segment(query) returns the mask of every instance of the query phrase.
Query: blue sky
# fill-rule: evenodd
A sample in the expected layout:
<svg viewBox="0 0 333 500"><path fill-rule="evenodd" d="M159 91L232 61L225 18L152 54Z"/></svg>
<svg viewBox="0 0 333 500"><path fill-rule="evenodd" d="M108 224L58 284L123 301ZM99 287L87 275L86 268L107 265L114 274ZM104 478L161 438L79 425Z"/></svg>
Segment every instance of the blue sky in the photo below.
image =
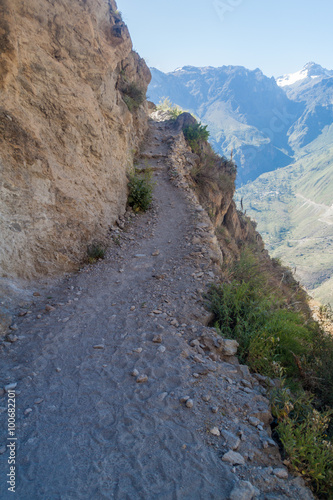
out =
<svg viewBox="0 0 333 500"><path fill-rule="evenodd" d="M251 69L259 68L268 76L277 76L299 70L309 61L313 61L329 69L333 69L333 4L332 0L320 0L316 2L308 0L143 0L117 0L117 4L130 31L134 47L149 65L167 72L184 65L205 66L241 65Z"/></svg>

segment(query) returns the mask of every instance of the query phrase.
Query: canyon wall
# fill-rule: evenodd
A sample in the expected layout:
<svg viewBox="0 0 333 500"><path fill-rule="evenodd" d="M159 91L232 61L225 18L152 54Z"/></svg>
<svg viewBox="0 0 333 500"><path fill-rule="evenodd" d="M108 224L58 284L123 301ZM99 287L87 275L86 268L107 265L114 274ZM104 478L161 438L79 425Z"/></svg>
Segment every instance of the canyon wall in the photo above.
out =
<svg viewBox="0 0 333 500"><path fill-rule="evenodd" d="M143 137L147 127L146 90L150 80L150 72L145 63L133 50L129 33L113 0L0 0L0 262L1 276L28 278L73 269L85 255L88 244L94 240L103 239L109 226L124 212L127 196L127 173L132 164L133 154Z"/></svg>

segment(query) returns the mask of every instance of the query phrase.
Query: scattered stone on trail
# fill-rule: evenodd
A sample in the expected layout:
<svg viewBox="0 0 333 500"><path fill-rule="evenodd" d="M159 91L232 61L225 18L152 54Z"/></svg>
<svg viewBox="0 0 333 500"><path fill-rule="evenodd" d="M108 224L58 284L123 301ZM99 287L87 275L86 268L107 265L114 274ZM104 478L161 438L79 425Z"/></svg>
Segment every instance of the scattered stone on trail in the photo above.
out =
<svg viewBox="0 0 333 500"><path fill-rule="evenodd" d="M133 377L137 377L139 375L139 371L136 369L134 369L131 374Z"/></svg>
<svg viewBox="0 0 333 500"><path fill-rule="evenodd" d="M131 306L130 309L130 311L135 311L136 307L137 306Z"/></svg>
<svg viewBox="0 0 333 500"><path fill-rule="evenodd" d="M289 476L288 471L286 469L282 468L275 468L277 469L273 469L273 474L277 477L281 479L287 479Z"/></svg>
<svg viewBox="0 0 333 500"><path fill-rule="evenodd" d="M198 363L204 363L204 361L201 356L197 355L194 355L193 358L194 361Z"/></svg>
<svg viewBox="0 0 333 500"><path fill-rule="evenodd" d="M253 426L256 427L260 425L262 425L262 423L258 418L251 416L248 419L249 423Z"/></svg>
<svg viewBox="0 0 333 500"><path fill-rule="evenodd" d="M193 347L197 346L200 346L200 343L198 339L196 339L192 340L189 344L191 344L189 345Z"/></svg>
<svg viewBox="0 0 333 500"><path fill-rule="evenodd" d="M218 428L216 427L212 427L214 428L211 428L209 432L213 435L218 436L220 436L220 432Z"/></svg>
<svg viewBox="0 0 333 500"><path fill-rule="evenodd" d="M33 295L33 296L38 297L42 295L38 292L34 292Z"/></svg>
<svg viewBox="0 0 333 500"><path fill-rule="evenodd" d="M186 403L190 398L190 396L183 396L178 400L182 403Z"/></svg>
<svg viewBox="0 0 333 500"><path fill-rule="evenodd" d="M55 307L54 307L49 304L48 303L45 307L45 310L48 312L54 311L55 309Z"/></svg>
<svg viewBox="0 0 333 500"><path fill-rule="evenodd" d="M161 402L162 401L168 396L168 393L166 392L162 392L164 393L159 394L158 398Z"/></svg>
<svg viewBox="0 0 333 500"><path fill-rule="evenodd" d="M160 251L158 250L155 251L151 253L153 254L150 255L154 256L158 256L160 253Z"/></svg>
<svg viewBox="0 0 333 500"><path fill-rule="evenodd" d="M194 403L192 399L188 399L185 404L187 408L192 408L194 404Z"/></svg>
<svg viewBox="0 0 333 500"><path fill-rule="evenodd" d="M32 408L27 408L24 412L25 416L26 415L30 414L33 410Z"/></svg>
<svg viewBox="0 0 333 500"><path fill-rule="evenodd" d="M161 334L158 334L154 335L152 342L153 341L155 343L162 343L162 336Z"/></svg>
<svg viewBox="0 0 333 500"><path fill-rule="evenodd" d="M14 325L9 326L9 329L13 331L17 331L18 329L18 328L17 324L12 324Z"/></svg>
<svg viewBox="0 0 333 500"><path fill-rule="evenodd" d="M152 314L158 315L163 314L163 311L159 310L160 309L156 309L152 311L154 313Z"/></svg>
<svg viewBox="0 0 333 500"><path fill-rule="evenodd" d="M34 403L35 404L40 404L45 400L43 398L39 398L35 400Z"/></svg>
<svg viewBox="0 0 333 500"><path fill-rule="evenodd" d="M14 343L18 340L18 337L14 334L8 334L6 338L9 342Z"/></svg>
<svg viewBox="0 0 333 500"><path fill-rule="evenodd" d="M237 352L237 350L239 345L237 341L235 340L227 339L223 339L223 354L227 356L234 356Z"/></svg>
<svg viewBox="0 0 333 500"><path fill-rule="evenodd" d="M103 349L105 348L104 344L96 344L98 345L94 345L93 348L96 349Z"/></svg>
<svg viewBox="0 0 333 500"><path fill-rule="evenodd" d="M166 347L162 345L160 345L158 349L159 352L164 353L166 351Z"/></svg>
<svg viewBox="0 0 333 500"><path fill-rule="evenodd" d="M260 491L251 484L250 482L240 480L235 486L232 491L230 495L229 500L251 500L255 497L257 497L260 495Z"/></svg>
<svg viewBox="0 0 333 500"><path fill-rule="evenodd" d="M211 407L212 414L213 413L217 413L218 411L218 407L216 406L215 406Z"/></svg>
<svg viewBox="0 0 333 500"><path fill-rule="evenodd" d="M61 368L57 367L56 370L57 373L60 373L61 372Z"/></svg>
<svg viewBox="0 0 333 500"><path fill-rule="evenodd" d="M4 386L5 391L8 392L11 390L13 390L17 387L17 383L15 382L8 384Z"/></svg>
<svg viewBox="0 0 333 500"><path fill-rule="evenodd" d="M147 256L144 254L135 254L134 257L137 258L143 258Z"/></svg>
<svg viewBox="0 0 333 500"><path fill-rule="evenodd" d="M239 447L241 442L240 438L235 435L232 433L224 429L221 429L221 435L224 439L227 445L231 450L236 451Z"/></svg>
<svg viewBox="0 0 333 500"><path fill-rule="evenodd" d="M148 376L146 375L140 375L136 380L137 383L144 383L148 381Z"/></svg>
<svg viewBox="0 0 333 500"><path fill-rule="evenodd" d="M202 395L202 400L206 402L209 402L211 398L211 395L209 394L206 394Z"/></svg>
<svg viewBox="0 0 333 500"><path fill-rule="evenodd" d="M233 465L245 465L245 461L244 457L240 454L231 450L230 450L225 454L223 455L222 460L226 462L230 463Z"/></svg>

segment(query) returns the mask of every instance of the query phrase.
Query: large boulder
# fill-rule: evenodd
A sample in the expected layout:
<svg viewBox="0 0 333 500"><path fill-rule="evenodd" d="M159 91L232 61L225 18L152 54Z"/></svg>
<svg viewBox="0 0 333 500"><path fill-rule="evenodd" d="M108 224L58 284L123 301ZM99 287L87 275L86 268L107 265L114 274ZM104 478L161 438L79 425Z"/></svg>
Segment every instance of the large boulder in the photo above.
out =
<svg viewBox="0 0 333 500"><path fill-rule="evenodd" d="M175 122L175 128L180 131L185 129L186 127L196 125L197 121L190 113L186 112L184 112L178 116Z"/></svg>

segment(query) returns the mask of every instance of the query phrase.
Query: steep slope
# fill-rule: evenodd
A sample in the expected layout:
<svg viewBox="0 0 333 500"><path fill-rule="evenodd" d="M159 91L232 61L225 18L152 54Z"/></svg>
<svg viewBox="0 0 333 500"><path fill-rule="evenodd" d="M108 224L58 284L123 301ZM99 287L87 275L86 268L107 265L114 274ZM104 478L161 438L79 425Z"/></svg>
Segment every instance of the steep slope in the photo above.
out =
<svg viewBox="0 0 333 500"><path fill-rule="evenodd" d="M113 0L87 1L0 0L0 46L1 50L0 79L0 167L1 173L0 196L0 263L2 276L30 278L37 275L73 268L85 256L87 245L94 239L103 239L110 224L124 211L127 197L127 172L132 162L133 151L141 140L147 125L146 107L143 100L151 75L144 61L133 51L130 37ZM131 102L133 92L138 102Z"/></svg>
<svg viewBox="0 0 333 500"><path fill-rule="evenodd" d="M295 269L298 277L314 297L325 303L333 304L333 264L332 253L333 227L332 223L333 189L333 72L313 63L309 63L298 73L277 81L285 90L289 98L305 104L306 108L304 112L289 130L289 142L295 152L295 162L285 168L271 173L240 189L239 198L243 197L248 213L258 221L258 227L273 254Z"/></svg>
<svg viewBox="0 0 333 500"><path fill-rule="evenodd" d="M289 166L261 176L255 181L238 190L238 203L243 197L243 205L249 215L258 222L258 229L261 233L272 255L281 259L295 269L297 276L312 294L323 303L333 303L333 191L333 125L325 128L324 133L304 149L303 154L296 162Z"/></svg>
<svg viewBox="0 0 333 500"><path fill-rule="evenodd" d="M304 104L291 101L277 85L274 79L265 77L260 70L250 71L243 67L225 66L218 68L198 68L187 66L167 74L152 68L152 81L149 87L149 97L157 103L164 97L169 97L172 102L193 113L209 127L212 142L220 153L229 156L233 150L235 160L239 168L237 181L240 185L259 176L260 174L290 164L293 152L288 143L287 133L291 125L304 112Z"/></svg>

